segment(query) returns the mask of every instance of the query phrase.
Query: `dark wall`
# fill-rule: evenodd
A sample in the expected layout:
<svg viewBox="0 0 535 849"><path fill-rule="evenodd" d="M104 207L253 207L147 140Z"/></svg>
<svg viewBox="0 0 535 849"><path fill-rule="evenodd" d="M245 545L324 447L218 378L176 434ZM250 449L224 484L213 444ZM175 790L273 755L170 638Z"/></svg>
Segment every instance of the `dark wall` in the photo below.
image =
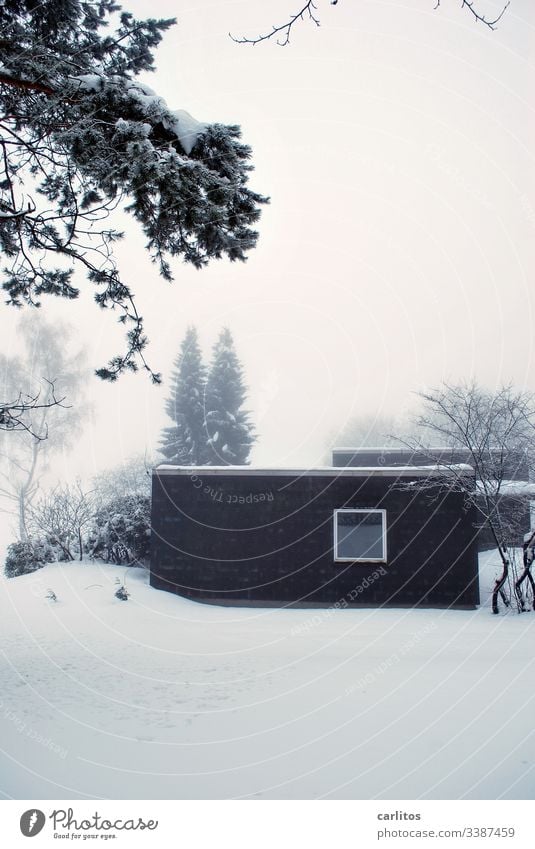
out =
<svg viewBox="0 0 535 849"><path fill-rule="evenodd" d="M429 495L390 489L395 479L377 476L323 475L304 474L300 477L255 475L251 472L220 475L198 470L196 474L153 474L153 496L151 585L197 599L222 603L327 605L337 604L459 606L472 607L479 603L477 568L477 546L474 538L472 509L465 513L462 496L454 492L430 504ZM333 509L345 507L387 509L387 563L335 563L333 552Z"/></svg>
<svg viewBox="0 0 535 849"><path fill-rule="evenodd" d="M446 448L432 449L423 452L401 448L370 448L357 451L349 449L333 449L332 455L333 467L363 468L381 466L398 467L430 464L431 459L438 464L471 464L469 449L462 448L450 449ZM509 545L521 546L525 535L531 528L530 503L519 503L518 499L502 496L498 501L504 522L510 531ZM529 481L529 466L525 452L511 450L503 461L503 470L507 479ZM479 550L487 550L495 547L495 541L488 527L484 526L479 529L478 542Z"/></svg>

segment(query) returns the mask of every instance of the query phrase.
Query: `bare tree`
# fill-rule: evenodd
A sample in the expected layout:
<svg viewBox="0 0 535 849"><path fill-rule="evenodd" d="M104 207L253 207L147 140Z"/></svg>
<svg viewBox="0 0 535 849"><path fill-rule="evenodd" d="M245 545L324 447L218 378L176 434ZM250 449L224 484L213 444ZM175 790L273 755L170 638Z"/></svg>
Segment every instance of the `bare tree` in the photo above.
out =
<svg viewBox="0 0 535 849"><path fill-rule="evenodd" d="M527 580L529 586L531 591L531 597L532 607L535 611L535 582L531 572L533 563L535 559L535 531L528 534L524 541L523 550L523 571L515 582L515 589L517 600L521 610L526 610L526 602L524 597L522 585Z"/></svg>
<svg viewBox="0 0 535 849"><path fill-rule="evenodd" d="M509 580L512 567L510 548L519 542L522 520L529 515L530 502L535 493L535 487L529 483L535 427L535 399L532 394L515 390L510 384L492 392L481 388L475 383L456 385L443 384L440 388L419 394L424 408L414 422L427 433L433 433L445 450L437 462L437 452L430 452L424 441L417 439L406 440L402 443L421 455L428 456L430 464L440 464L447 473L439 481L439 490L454 490L463 493L467 502L475 506L479 517L479 527L485 527L489 530L501 560L502 570L494 585L492 596L492 613L499 613L499 597L509 606L513 594ZM475 471L475 487L455 452L447 449L464 448L466 461ZM417 486L437 493L437 478L420 481ZM521 467L525 472L526 481L510 480Z"/></svg>
<svg viewBox="0 0 535 849"><path fill-rule="evenodd" d="M21 427L4 431L0 444L0 509L4 512L17 514L19 540L28 539L27 512L38 491L40 478L52 456L73 443L77 435L76 425L87 411L87 405L80 396L81 381L84 370L84 356L82 352L72 354L69 350L69 332L62 324L51 325L36 316L25 315L19 325L19 332L24 344L24 353L19 357L0 357L0 383L4 397L15 396L18 387L24 387L23 397L38 398L38 404L28 406L21 414ZM27 433L34 434L34 439L27 439ZM43 388L39 396L39 384ZM58 405L58 397L63 400Z"/></svg>
<svg viewBox="0 0 535 849"><path fill-rule="evenodd" d="M157 463L146 455L139 454L126 459L116 466L99 473L93 479L92 486L96 503L100 506L105 505L115 500L132 496L141 496L150 498L152 478L151 474L152 466Z"/></svg>
<svg viewBox="0 0 535 849"><path fill-rule="evenodd" d="M313 0L308 0L294 13L289 15L285 21L278 25L272 25L272 30L256 37L235 37L229 32L230 37L237 43L254 45L269 40L274 39L279 46L285 46L289 44L293 28L298 22L308 21L319 27L320 23L318 12L318 3ZM494 30L510 4L510 0L506 2L499 14L489 17L480 11L480 5L474 0L461 0L462 8L466 9L473 17L477 21ZM441 6L441 0L435 0L435 10ZM337 5L338 0L329 0L330 5Z"/></svg>
<svg viewBox="0 0 535 849"><path fill-rule="evenodd" d="M91 492L84 491L79 481L75 484L59 486L42 496L37 503L30 508L28 523L32 532L38 536L44 536L49 543L60 548L66 560L71 561L75 559L74 554L77 552L80 562L83 558L84 550L84 531L93 517L94 507Z"/></svg>

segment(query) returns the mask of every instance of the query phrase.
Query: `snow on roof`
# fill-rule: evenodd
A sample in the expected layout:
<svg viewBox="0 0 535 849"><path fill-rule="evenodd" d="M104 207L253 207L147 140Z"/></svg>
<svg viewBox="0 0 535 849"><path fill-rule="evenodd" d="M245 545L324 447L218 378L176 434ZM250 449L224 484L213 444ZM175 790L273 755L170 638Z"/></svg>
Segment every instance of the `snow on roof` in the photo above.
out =
<svg viewBox="0 0 535 849"><path fill-rule="evenodd" d="M464 446L434 446L430 447L420 446L408 446L402 444L398 446L387 446L335 447L331 449L331 453L340 452L351 453L355 454L373 452L389 453L403 452L412 453L441 452L470 453L469 449ZM490 451L502 451L502 447L497 446L487 449Z"/></svg>
<svg viewBox="0 0 535 849"><path fill-rule="evenodd" d="M535 484L528 481L514 480L504 480L499 483L499 493L503 496L514 496L535 499ZM484 491L484 485L479 481L476 485L480 491ZM491 483L491 491L495 491L498 487L498 483Z"/></svg>
<svg viewBox="0 0 535 849"><path fill-rule="evenodd" d="M468 449L461 447L456 448L451 446L419 447L413 447L401 445L399 446L382 446L360 447L356 448L352 447L336 447L331 449L332 454L341 453L361 454L372 453L379 453L383 454L392 453L422 454L429 453L460 453L462 452L469 453Z"/></svg>
<svg viewBox="0 0 535 849"><path fill-rule="evenodd" d="M292 476L291 477L309 476L388 477L427 477L431 475L449 475L457 473L464 473L473 475L473 469L467 464L458 464L454 466L442 466L438 465L390 467L381 466L365 467L340 467L302 468L259 467L236 465L214 466L186 466L162 464L153 469L153 474L200 475L208 476L223 475Z"/></svg>

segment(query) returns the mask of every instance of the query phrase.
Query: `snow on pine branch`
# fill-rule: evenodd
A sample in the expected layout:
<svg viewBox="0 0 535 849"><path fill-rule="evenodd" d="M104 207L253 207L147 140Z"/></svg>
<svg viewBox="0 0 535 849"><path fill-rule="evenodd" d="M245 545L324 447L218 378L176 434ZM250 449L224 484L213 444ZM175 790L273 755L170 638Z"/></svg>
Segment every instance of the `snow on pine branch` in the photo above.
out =
<svg viewBox="0 0 535 849"><path fill-rule="evenodd" d="M88 92L102 92L106 86L124 87L125 91L133 98L145 115L151 119L145 126L149 135L154 122L160 122L164 128L175 135L184 151L189 156L200 137L208 128L208 123L196 120L190 113L183 109L170 110L164 98L147 85L136 80L125 80L119 77L105 78L96 74L87 74L72 78L73 82L77 82L82 89Z"/></svg>

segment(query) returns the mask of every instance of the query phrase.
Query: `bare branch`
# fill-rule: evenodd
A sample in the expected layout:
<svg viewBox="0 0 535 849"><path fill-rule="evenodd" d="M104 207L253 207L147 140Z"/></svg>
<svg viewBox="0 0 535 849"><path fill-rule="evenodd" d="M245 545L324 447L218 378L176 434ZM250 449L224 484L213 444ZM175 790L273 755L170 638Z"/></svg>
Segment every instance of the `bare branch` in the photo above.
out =
<svg viewBox="0 0 535 849"><path fill-rule="evenodd" d="M230 32L229 35L235 43L256 45L257 44L275 37L276 41L279 46L286 46L290 41L290 37L293 26L299 21L308 20L312 21L316 26L320 27L320 22L317 16L317 7L314 0L308 0L300 10L290 17L288 21L278 26L273 26L271 32L254 38L243 37L239 38L234 37ZM334 5L337 0L331 4Z"/></svg>
<svg viewBox="0 0 535 849"><path fill-rule="evenodd" d="M500 13L494 19L489 19L483 14L477 11L476 4L476 0L462 0L462 8L465 8L469 11L476 21L481 22L492 30L495 30L497 25L505 13L505 12L510 4L510 0L507 0ZM441 0L436 0L435 10L439 8L441 4Z"/></svg>
<svg viewBox="0 0 535 849"><path fill-rule="evenodd" d="M29 511L29 523L32 530L37 536L43 534L52 545L59 547L63 558L68 561L75 560L75 551L81 561L84 553L83 532L92 519L94 507L91 491L84 491L80 482L76 481L74 485L58 486L41 497L38 503L31 507Z"/></svg>
<svg viewBox="0 0 535 849"><path fill-rule="evenodd" d="M31 411L44 410L57 406L66 407L63 403L64 398L58 399L55 395L53 382L46 380L49 385L49 399L41 402L41 392L34 396L21 393L12 401L0 402L0 430L9 431L24 431L38 441L44 441L48 435L47 425L41 432L37 429L25 418Z"/></svg>
<svg viewBox="0 0 535 849"><path fill-rule="evenodd" d="M272 31L255 37L242 37L238 38L229 33L230 38L237 43L254 45L274 38L279 46L287 46L290 42L291 33L295 24L304 20L312 21L316 26L320 27L320 21L317 12L317 5L314 0L310 0L297 12L289 16L287 21L279 25L272 25ZM510 4L510 0L506 2L500 13L494 19L489 19L478 11L476 5L476 0L461 0L462 8L466 8L476 20L494 30ZM434 8L436 11L441 5L441 0L436 0ZM339 0L330 0L330 5L336 5Z"/></svg>

